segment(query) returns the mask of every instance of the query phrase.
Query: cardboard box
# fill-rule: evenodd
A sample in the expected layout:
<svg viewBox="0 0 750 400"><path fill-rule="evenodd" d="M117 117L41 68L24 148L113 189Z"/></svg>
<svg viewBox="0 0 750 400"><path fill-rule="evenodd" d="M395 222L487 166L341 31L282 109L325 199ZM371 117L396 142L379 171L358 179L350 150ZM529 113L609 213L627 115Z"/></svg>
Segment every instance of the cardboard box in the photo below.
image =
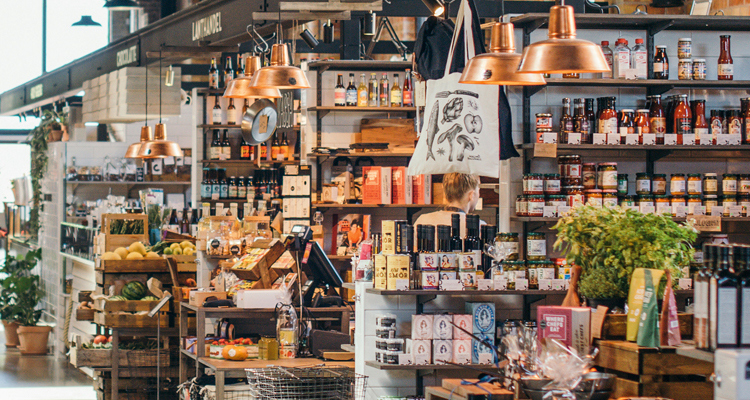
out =
<svg viewBox="0 0 750 400"><path fill-rule="evenodd" d="M387 255L392 254L396 254L395 242L396 234L396 221L392 220L383 220L381 224L382 243L382 247L381 252Z"/></svg>
<svg viewBox="0 0 750 400"><path fill-rule="evenodd" d="M453 354L453 362L460 364L470 364L472 360L472 339L466 340L453 340L453 346L452 344Z"/></svg>
<svg viewBox="0 0 750 400"><path fill-rule="evenodd" d="M396 254L387 256L387 290L398 290L398 280L405 280L408 288L408 284L410 277L411 270L410 269L410 259L409 255Z"/></svg>
<svg viewBox="0 0 750 400"><path fill-rule="evenodd" d="M453 340L433 340L433 359L435 364L438 364L448 362L453 362Z"/></svg>
<svg viewBox="0 0 750 400"><path fill-rule="evenodd" d="M416 176L412 176L413 204L432 204L432 175L418 175Z"/></svg>
<svg viewBox="0 0 750 400"><path fill-rule="evenodd" d="M466 314L454 314L453 317L453 323L458 326L469 332L473 333L472 315ZM471 336L468 334L453 326L453 336L454 340L470 340Z"/></svg>
<svg viewBox="0 0 750 400"><path fill-rule="evenodd" d="M418 365L427 365L432 363L432 340L411 340L411 348L412 360L413 364Z"/></svg>
<svg viewBox="0 0 750 400"><path fill-rule="evenodd" d="M449 340L453 338L453 326L451 323L453 319L453 315L443 314L441 315L435 315L433 319L433 339L442 340Z"/></svg>
<svg viewBox="0 0 750 400"><path fill-rule="evenodd" d="M494 363L494 359L495 355L493 349L480 342L475 339L472 339L472 363L477 364L490 364ZM491 335L480 334L478 335L483 341L494 345L494 331Z"/></svg>
<svg viewBox="0 0 750 400"><path fill-rule="evenodd" d="M494 337L495 327L495 304L486 302L466 302L465 305L466 312L472 316L473 333L486 333L490 334L489 336Z"/></svg>
<svg viewBox="0 0 750 400"><path fill-rule="evenodd" d="M539 306L537 310L538 331L539 339L549 338L558 340L583 355L588 354L589 346L591 342L590 326L591 312L591 308L585 307Z"/></svg>
<svg viewBox="0 0 750 400"><path fill-rule="evenodd" d="M278 289L253 289L251 290L239 290L235 296L235 301L238 308L253 309L274 309L284 294L282 290Z"/></svg>
<svg viewBox="0 0 750 400"><path fill-rule="evenodd" d="M428 340L432 339L433 335L433 320L434 316L429 314L420 314L416 315L412 315L412 333L411 337L414 341L419 340Z"/></svg>
<svg viewBox="0 0 750 400"><path fill-rule="evenodd" d="M217 300L226 299L227 297L227 292L223 291L205 291L191 290L189 296L189 304L195 306L202 306L206 299L210 297L216 297Z"/></svg>
<svg viewBox="0 0 750 400"><path fill-rule="evenodd" d="M392 204L412 204L413 199L413 195L412 191L413 183L411 176L407 175L407 167L392 167Z"/></svg>
<svg viewBox="0 0 750 400"><path fill-rule="evenodd" d="M386 255L379 254L374 256L374 288L376 289L387 290L387 259Z"/></svg>

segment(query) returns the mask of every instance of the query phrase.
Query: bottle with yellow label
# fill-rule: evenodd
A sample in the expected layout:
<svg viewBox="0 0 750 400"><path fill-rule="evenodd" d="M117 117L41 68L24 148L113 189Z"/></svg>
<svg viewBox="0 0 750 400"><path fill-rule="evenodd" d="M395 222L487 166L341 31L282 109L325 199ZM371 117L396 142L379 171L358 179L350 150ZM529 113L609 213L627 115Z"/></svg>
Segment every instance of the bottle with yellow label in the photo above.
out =
<svg viewBox="0 0 750 400"><path fill-rule="evenodd" d="M357 106L362 107L367 107L368 103L368 91L367 86L365 80L365 75L363 72L360 76L360 82L357 88Z"/></svg>

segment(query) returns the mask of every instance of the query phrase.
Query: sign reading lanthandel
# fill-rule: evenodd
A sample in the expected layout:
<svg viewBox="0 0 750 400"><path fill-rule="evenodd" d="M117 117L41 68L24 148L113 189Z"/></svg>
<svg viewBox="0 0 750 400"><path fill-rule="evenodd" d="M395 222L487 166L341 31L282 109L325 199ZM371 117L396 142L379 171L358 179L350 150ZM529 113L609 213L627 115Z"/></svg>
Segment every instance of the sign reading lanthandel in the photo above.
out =
<svg viewBox="0 0 750 400"><path fill-rule="evenodd" d="M221 20L221 12L218 12L192 22L192 40L197 41L209 36L216 34L222 31Z"/></svg>

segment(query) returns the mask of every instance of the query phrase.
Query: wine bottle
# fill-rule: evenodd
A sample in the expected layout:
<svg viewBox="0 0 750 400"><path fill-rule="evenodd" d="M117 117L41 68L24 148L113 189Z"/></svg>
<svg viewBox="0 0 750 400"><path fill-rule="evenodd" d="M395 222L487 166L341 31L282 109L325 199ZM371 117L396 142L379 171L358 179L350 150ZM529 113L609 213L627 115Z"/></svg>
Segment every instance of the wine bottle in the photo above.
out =
<svg viewBox="0 0 750 400"><path fill-rule="evenodd" d="M190 220L189 209L187 208L183 208L182 218L180 222L180 232L178 233L185 234L190 234Z"/></svg>
<svg viewBox="0 0 750 400"><path fill-rule="evenodd" d="M219 170L217 169L213 169L211 174L212 194L212 199L217 200L221 198L221 187L219 179Z"/></svg>
<svg viewBox="0 0 750 400"><path fill-rule="evenodd" d="M464 252L473 252L476 256L476 260L481 260L481 242L479 238L479 216L470 214L471 215L466 215L466 236L463 242Z"/></svg>
<svg viewBox="0 0 750 400"><path fill-rule="evenodd" d="M221 125L222 121L222 109L220 103L219 96L215 96L215 104L212 111L212 118L213 124L217 125Z"/></svg>
<svg viewBox="0 0 750 400"><path fill-rule="evenodd" d="M696 348L706 350L709 348L708 339L708 314L709 266L713 263L714 251L713 246L705 243L703 245L703 264L701 269L695 274L694 283L694 339L696 343Z"/></svg>
<svg viewBox="0 0 750 400"><path fill-rule="evenodd" d="M278 158L280 147L280 143L278 139L278 134L274 133L271 144L271 159L273 160L277 160Z"/></svg>
<svg viewBox="0 0 750 400"><path fill-rule="evenodd" d="M391 89L390 94L390 107L402 107L402 93L401 89L399 85L399 78L398 74L394 74L394 83Z"/></svg>
<svg viewBox="0 0 750 400"><path fill-rule="evenodd" d="M238 188L237 181L235 176L231 176L228 180L228 198L230 199L234 199L238 198Z"/></svg>
<svg viewBox="0 0 750 400"><path fill-rule="evenodd" d="M750 347L750 246L744 245L735 246L735 260L735 268L738 274L739 294L739 302L740 310L738 314L739 330L738 336L740 347Z"/></svg>
<svg viewBox="0 0 750 400"><path fill-rule="evenodd" d="M354 84L354 74L350 72L349 77L349 84L346 89L345 106L357 106L357 88Z"/></svg>
<svg viewBox="0 0 750 400"><path fill-rule="evenodd" d="M738 283L732 266L733 248L727 244L719 246L717 269L710 281L711 303L711 323L710 327L711 333L711 349L737 347L737 315Z"/></svg>
<svg viewBox="0 0 750 400"><path fill-rule="evenodd" d="M418 261L418 257L414 250L414 226L405 223L400 226L401 234L401 247L398 252L409 256L409 268L411 272L410 277L410 289L419 289L421 280L419 272Z"/></svg>
<svg viewBox="0 0 750 400"><path fill-rule="evenodd" d="M227 137L228 130L224 128L223 134L223 138L221 144L221 150L220 159L225 160L230 160L231 158L231 145Z"/></svg>
<svg viewBox="0 0 750 400"><path fill-rule="evenodd" d="M172 209L169 220L167 228L167 230L176 233L180 233L180 223L178 218L177 211L176 209Z"/></svg>
<svg viewBox="0 0 750 400"><path fill-rule="evenodd" d="M233 100L231 97L229 100L229 104L227 110L227 124L232 125L236 125L237 121L236 120L236 109L234 105Z"/></svg>
<svg viewBox="0 0 750 400"><path fill-rule="evenodd" d="M290 157L289 150L289 144L287 138L286 131L282 132L282 137L279 145L279 149L278 153L277 160L282 161L287 159L287 157Z"/></svg>
<svg viewBox="0 0 750 400"><path fill-rule="evenodd" d="M234 79L234 71L232 67L232 58L230 57L226 57L226 61L224 73L224 87L227 87L229 82Z"/></svg>
<svg viewBox="0 0 750 400"><path fill-rule="evenodd" d="M337 82L334 91L334 106L346 106L346 89L343 84L343 75L338 73Z"/></svg>
<svg viewBox="0 0 750 400"><path fill-rule="evenodd" d="M247 190L246 181L244 176L240 176L237 181L237 198L242 200L246 200L247 198Z"/></svg>
<svg viewBox="0 0 750 400"><path fill-rule="evenodd" d="M210 199L211 197L211 184L209 178L209 168L203 168L203 177L201 183L201 198L204 199Z"/></svg>
<svg viewBox="0 0 750 400"><path fill-rule="evenodd" d="M240 154L240 159L243 160L251 160L251 150L252 146L251 146L244 140L244 136L241 135Z"/></svg>
<svg viewBox="0 0 750 400"><path fill-rule="evenodd" d="M190 215L190 235L194 237L197 237L198 225L199 219L198 214L199 210L197 209L191 209Z"/></svg>
<svg viewBox="0 0 750 400"><path fill-rule="evenodd" d="M451 214L451 232L450 247L450 251L455 252L463 252L463 241L461 238L461 215L457 213Z"/></svg>
<svg viewBox="0 0 750 400"><path fill-rule="evenodd" d="M222 168L220 169L219 170L219 175L220 195L220 199L227 199L228 197L228 184L226 176L226 169Z"/></svg>
<svg viewBox="0 0 750 400"><path fill-rule="evenodd" d="M213 132L213 139L210 146L209 157L212 160L219 160L221 155L223 151L222 147L222 143L219 137L219 130L215 129Z"/></svg>
<svg viewBox="0 0 750 400"><path fill-rule="evenodd" d="M216 64L216 60L217 59L213 58L211 60L211 64L209 70L209 88L214 89L218 89L219 87L219 73Z"/></svg>

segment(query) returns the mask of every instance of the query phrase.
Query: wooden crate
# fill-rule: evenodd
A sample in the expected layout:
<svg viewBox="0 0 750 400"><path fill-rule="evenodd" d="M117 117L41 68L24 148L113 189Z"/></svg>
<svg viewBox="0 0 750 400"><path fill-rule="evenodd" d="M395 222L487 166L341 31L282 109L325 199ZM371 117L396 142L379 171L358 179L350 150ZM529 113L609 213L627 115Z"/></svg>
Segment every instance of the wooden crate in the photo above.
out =
<svg viewBox="0 0 750 400"><path fill-rule="evenodd" d="M154 328L159 325L157 316L151 317L144 314L133 314L122 312L96 312L94 316L94 323L110 328ZM165 328L169 327L169 314L162 312L161 319L161 327Z"/></svg>
<svg viewBox="0 0 750 400"><path fill-rule="evenodd" d="M126 248L135 242L142 242L145 244L149 243L148 230L148 216L144 214L102 214L102 233L100 250L103 252L112 251L120 247ZM143 220L144 232L140 234L129 234L123 235L110 233L111 225L113 220Z"/></svg>
<svg viewBox="0 0 750 400"><path fill-rule="evenodd" d="M75 337L76 346L71 348L69 355L69 359L72 365L78 368L84 367L99 368L108 368L112 367L112 349L83 349L80 336ZM119 350L119 367L129 367L128 356L126 355L130 352L146 352L149 350ZM168 352L164 351L159 356L162 366L170 366L170 356ZM146 367L151 365L134 365L137 367Z"/></svg>
<svg viewBox="0 0 750 400"><path fill-rule="evenodd" d="M76 309L76 320L79 321L93 321L94 317L94 310L92 309Z"/></svg>
<svg viewBox="0 0 750 400"><path fill-rule="evenodd" d="M177 272L191 272L193 273L197 272L197 264L195 255L172 255L171 257L175 259L177 263Z"/></svg>
<svg viewBox="0 0 750 400"><path fill-rule="evenodd" d="M169 273L166 259L161 258L159 259L125 260L103 260L97 256L95 263L95 270L105 273Z"/></svg>
<svg viewBox="0 0 750 400"><path fill-rule="evenodd" d="M414 128L414 120L409 118L388 118L379 118L375 119L367 118L362 118L360 125L360 132L354 133L354 143L388 143L390 149L398 147L414 147L417 139L417 134Z"/></svg>
<svg viewBox="0 0 750 400"><path fill-rule="evenodd" d="M251 246L254 248L263 248L269 250L258 262L252 269L238 269L232 268L231 271L241 279L256 280L261 282L262 288L271 288L272 283L278 278L277 272L270 268L273 264L285 251L285 246L278 240L270 241L257 241Z"/></svg>
<svg viewBox="0 0 750 400"><path fill-rule="evenodd" d="M95 311L104 312L132 312L149 311L158 305L159 300L153 301L132 300L118 301L108 301L105 299L97 299L93 302ZM170 311L171 305L171 301L166 303L165 303L161 309L163 311Z"/></svg>
<svg viewBox="0 0 750 400"><path fill-rule="evenodd" d="M640 347L636 343L621 341L599 341L598 345L600 352L595 361L596 365L603 368L608 372L618 375L618 380L612 397L635 397L639 396L662 397L677 399L708 400L713 399L713 384L707 381L707 377L713 373L714 368L713 364L676 354L675 347L650 348Z"/></svg>
<svg viewBox="0 0 750 400"><path fill-rule="evenodd" d="M602 339L609 340L624 340L626 336L627 326L627 314L607 314L602 325ZM678 313L678 319L680 327L680 332L683 340L687 340L692 339L693 331L693 313Z"/></svg>

